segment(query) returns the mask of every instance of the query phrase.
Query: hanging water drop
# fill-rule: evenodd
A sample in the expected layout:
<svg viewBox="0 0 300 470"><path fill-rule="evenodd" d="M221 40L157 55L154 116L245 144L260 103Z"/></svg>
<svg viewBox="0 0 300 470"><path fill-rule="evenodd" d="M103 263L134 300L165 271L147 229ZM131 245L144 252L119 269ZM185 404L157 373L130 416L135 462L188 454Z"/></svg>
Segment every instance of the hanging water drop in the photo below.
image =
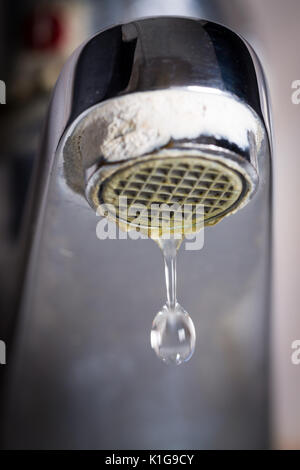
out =
<svg viewBox="0 0 300 470"><path fill-rule="evenodd" d="M193 354L195 346L195 341L196 337L194 325L188 313L177 303L174 310L170 310L166 304L155 318L152 325L151 336L151 345L158 357L160 357L165 363L169 364L173 363L178 365L189 360Z"/></svg>
<svg viewBox="0 0 300 470"><path fill-rule="evenodd" d="M189 315L176 300L176 260L177 250L181 241L173 238L165 240L160 240L159 244L163 253L165 265L165 273L167 293L167 302L158 313L155 317L152 325L151 336L151 345L158 357L168 364L174 363L178 365L189 360L192 356L195 348L196 335L193 322Z"/></svg>

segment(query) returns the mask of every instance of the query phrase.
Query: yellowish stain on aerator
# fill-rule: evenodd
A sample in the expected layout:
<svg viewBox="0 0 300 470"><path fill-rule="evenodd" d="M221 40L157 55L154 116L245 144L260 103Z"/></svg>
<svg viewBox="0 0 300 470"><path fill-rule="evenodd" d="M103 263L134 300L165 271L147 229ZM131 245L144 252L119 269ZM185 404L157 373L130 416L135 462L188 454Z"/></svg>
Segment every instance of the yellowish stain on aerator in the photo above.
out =
<svg viewBox="0 0 300 470"><path fill-rule="evenodd" d="M184 234L197 231L197 208L203 207L202 225L212 225L218 222L226 215L236 210L244 198L246 181L242 174L218 161L209 158L194 156L171 157L156 157L133 160L114 171L95 187L93 193L94 204L101 204L112 205L115 210L112 218L124 229L129 230L137 227L137 212L129 209L141 207L147 210L139 212L138 222L140 230L159 236L168 223L171 233L178 233L183 232L182 215L184 209ZM153 211L153 204L160 206L164 204L170 206L170 212L166 211L166 205ZM175 203L177 210L172 209Z"/></svg>

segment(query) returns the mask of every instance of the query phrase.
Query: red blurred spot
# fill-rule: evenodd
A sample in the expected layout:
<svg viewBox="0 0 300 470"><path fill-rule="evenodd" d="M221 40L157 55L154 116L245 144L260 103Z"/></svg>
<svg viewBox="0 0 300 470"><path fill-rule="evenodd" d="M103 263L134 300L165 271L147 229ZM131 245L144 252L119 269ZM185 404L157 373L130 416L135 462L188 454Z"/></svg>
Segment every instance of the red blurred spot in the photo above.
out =
<svg viewBox="0 0 300 470"><path fill-rule="evenodd" d="M51 10L46 10L44 9L36 11L29 16L24 26L24 34L25 44L27 48L35 50L50 50L57 49L61 44L63 37L63 22L60 14Z"/></svg>

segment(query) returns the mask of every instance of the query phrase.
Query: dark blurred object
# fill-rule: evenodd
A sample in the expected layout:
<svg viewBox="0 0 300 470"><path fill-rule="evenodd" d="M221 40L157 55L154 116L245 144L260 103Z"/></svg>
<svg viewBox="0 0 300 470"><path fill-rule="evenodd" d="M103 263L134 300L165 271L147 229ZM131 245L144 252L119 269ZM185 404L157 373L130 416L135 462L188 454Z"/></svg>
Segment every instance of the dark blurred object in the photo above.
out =
<svg viewBox="0 0 300 470"><path fill-rule="evenodd" d="M30 15L26 20L24 24L24 42L26 47L30 50L37 50L41 51L54 50L62 43L64 34L64 22L60 11L48 7L38 6Z"/></svg>
<svg viewBox="0 0 300 470"><path fill-rule="evenodd" d="M0 79L5 81L7 94L5 106L0 106L0 137L1 141L0 158L0 179L6 182L0 187L0 211L1 215L0 254L1 273L0 278L0 338L8 340L12 329L14 312L20 296L13 291L19 287L19 274L22 270L22 240L20 235L24 220L23 214L27 203L28 190L37 153L41 133L51 92L63 64L71 53L90 33L90 11L89 2L51 1L41 2L29 0L19 3L8 1L0 3Z"/></svg>

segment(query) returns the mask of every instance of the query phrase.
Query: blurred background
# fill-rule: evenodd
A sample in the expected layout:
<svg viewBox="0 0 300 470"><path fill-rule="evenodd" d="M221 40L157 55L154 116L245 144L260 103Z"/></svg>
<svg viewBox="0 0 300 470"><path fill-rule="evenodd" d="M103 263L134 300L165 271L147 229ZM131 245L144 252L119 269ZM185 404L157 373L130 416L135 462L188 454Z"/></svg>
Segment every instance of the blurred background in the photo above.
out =
<svg viewBox="0 0 300 470"><path fill-rule="evenodd" d="M52 89L64 62L74 49L93 34L110 25L140 17L155 15L179 15L203 18L222 23L245 36L259 55L268 80L273 114L274 148L274 253L270 359L271 363L271 414L272 446L276 448L300 448L300 367L291 364L292 342L300 337L299 295L298 288L300 273L300 227L297 211L299 196L297 191L300 162L298 153L300 114L300 106L292 103L292 81L300 80L299 33L300 5L298 0L187 0L127 0L47 1L25 0L21 2L1 1L0 6L0 79L5 81L7 88L6 105L0 105L0 131L1 135L0 168L0 338L8 340L13 329L17 287L16 281L22 255L22 228L26 215L26 204L34 165L37 159L40 137Z"/></svg>

